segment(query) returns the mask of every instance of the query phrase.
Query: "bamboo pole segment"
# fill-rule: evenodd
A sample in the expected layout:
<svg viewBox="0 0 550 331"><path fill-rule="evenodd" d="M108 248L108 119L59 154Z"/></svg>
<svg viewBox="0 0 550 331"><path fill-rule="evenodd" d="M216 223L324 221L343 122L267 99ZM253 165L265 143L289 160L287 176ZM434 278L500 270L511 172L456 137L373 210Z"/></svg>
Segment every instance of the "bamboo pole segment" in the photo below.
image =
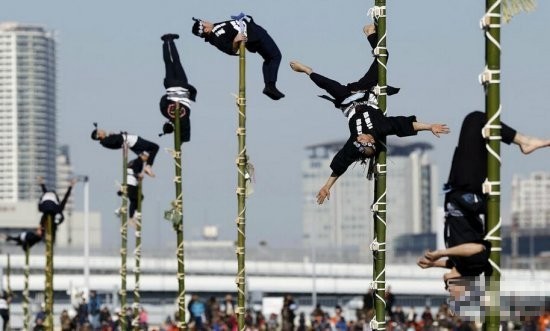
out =
<svg viewBox="0 0 550 331"><path fill-rule="evenodd" d="M24 320L23 322L24 326L24 330L30 330L30 322L31 318L30 313L30 301L29 286L30 264L29 257L30 253L30 249L27 245L24 247L25 253L24 280L23 300L22 309L23 307Z"/></svg>
<svg viewBox="0 0 550 331"><path fill-rule="evenodd" d="M500 315L499 310L500 302L500 278L501 274L500 263L501 238L500 193L501 188L500 179L500 171L501 161L500 154L501 130L500 115L501 111L500 98L500 56L501 52L500 37L501 15L501 0L486 0L486 13L481 21L485 36L485 49L486 65L485 70L479 78L485 89L485 110L488 121L483 131L488 151L487 158L487 172L488 176L483 186L483 192L487 194L486 224L487 234L486 239L491 242L491 250L489 262L492 266L493 271L486 281L486 289L489 293L489 305L485 315L485 330L499 330L500 324Z"/></svg>
<svg viewBox="0 0 550 331"><path fill-rule="evenodd" d="M127 296L126 284L127 282L127 244L128 222L128 198L127 175L128 152L127 133L123 132L124 141L122 150L123 154L122 167L123 173L123 177L121 190L122 204L120 208L121 226L120 230L121 238L121 246L120 250L121 262L120 272L121 282L121 287L119 292L120 296L121 304L120 320L121 330L126 330L127 326L126 314Z"/></svg>
<svg viewBox="0 0 550 331"><path fill-rule="evenodd" d="M8 312L8 316L10 316L11 300L12 296L13 298L11 287L11 261L10 254L7 254L6 277L7 284L6 285L7 298ZM10 325L8 319L6 331L7 330L11 330Z"/></svg>
<svg viewBox="0 0 550 331"><path fill-rule="evenodd" d="M187 330L186 317L185 292L185 279L184 256L184 244L183 221L183 195L182 184L181 135L180 115L181 107L180 103L176 103L174 114L174 149L172 153L175 165L175 175L174 179L176 195L176 199L172 201L172 208L164 214L165 219L172 222L173 227L176 232L177 242L176 256L177 262L178 295L177 300L178 309L177 310L177 326L178 330Z"/></svg>
<svg viewBox="0 0 550 331"><path fill-rule="evenodd" d="M374 291L374 302L375 314L371 322L371 328L374 330L386 330L386 318L385 281L386 251L386 218L387 214L386 197L386 180L387 182L386 170L387 162L386 140L384 137L380 142L383 147L377 156L377 163L375 171L375 202L372 207L374 222L374 240L371 246L373 253L373 281L370 286ZM374 50L374 55L377 59L378 65L378 83L375 89L377 95L379 108L386 116L387 106L387 96L386 91L387 87L386 78L387 51L386 44L386 0L375 0L375 5L370 11L375 23L378 39L376 48Z"/></svg>
<svg viewBox="0 0 550 331"><path fill-rule="evenodd" d="M53 244L54 238L53 219L53 215L47 213L46 218L45 229L46 227L45 236L46 248L45 255L46 260L45 271L45 313L46 317L44 323L46 330L51 331L54 329L53 308L54 299L53 298L54 293L53 284L53 276L54 272L53 267Z"/></svg>
<svg viewBox="0 0 550 331"><path fill-rule="evenodd" d="M139 322L140 290L140 274L141 254L141 250L142 242L141 244L142 222L142 181L140 178L138 181L138 192L137 209L134 216L135 224L135 247L134 254L135 264L134 270L135 281L134 292L133 315L134 313L132 324L134 330L139 331Z"/></svg>
<svg viewBox="0 0 550 331"><path fill-rule="evenodd" d="M236 280L238 293L237 294L237 312L238 330L244 331L246 327L245 322L246 289L245 278L245 254L246 238L245 234L246 214L246 180L248 159L246 149L246 56L245 42L241 41L239 51L239 93L237 101L238 109L238 126L237 133L239 153L237 159L238 176L237 201L238 209L236 222L237 224L237 246L236 250L238 267Z"/></svg>

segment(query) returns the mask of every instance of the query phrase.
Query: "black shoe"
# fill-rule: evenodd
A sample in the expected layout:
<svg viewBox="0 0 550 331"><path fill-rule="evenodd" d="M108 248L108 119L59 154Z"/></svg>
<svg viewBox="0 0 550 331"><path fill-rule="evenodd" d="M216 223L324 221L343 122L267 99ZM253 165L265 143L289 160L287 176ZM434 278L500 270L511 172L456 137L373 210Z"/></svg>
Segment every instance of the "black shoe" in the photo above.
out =
<svg viewBox="0 0 550 331"><path fill-rule="evenodd" d="M175 39L179 39L179 35L177 34L163 34L165 35L161 36L161 40L164 41L169 41Z"/></svg>
<svg viewBox="0 0 550 331"><path fill-rule="evenodd" d="M269 97L274 100L278 100L284 97L285 95L276 88L274 84L266 84L265 88L263 89L263 93Z"/></svg>

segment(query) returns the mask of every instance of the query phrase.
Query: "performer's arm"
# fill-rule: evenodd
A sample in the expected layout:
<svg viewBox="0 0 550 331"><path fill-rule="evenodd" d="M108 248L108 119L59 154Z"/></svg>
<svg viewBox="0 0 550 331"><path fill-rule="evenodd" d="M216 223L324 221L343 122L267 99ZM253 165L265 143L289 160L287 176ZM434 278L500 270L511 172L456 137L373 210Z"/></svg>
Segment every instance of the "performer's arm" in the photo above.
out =
<svg viewBox="0 0 550 331"><path fill-rule="evenodd" d="M37 179L42 191L42 193L44 193L48 190L47 189L45 185L43 177L39 176L38 175Z"/></svg>
<svg viewBox="0 0 550 331"><path fill-rule="evenodd" d="M415 131L431 131L435 136L440 137L440 134L446 134L450 132L449 127L445 124L428 124L420 122L413 122L413 127Z"/></svg>
<svg viewBox="0 0 550 331"><path fill-rule="evenodd" d="M317 198L317 202L318 204L322 204L323 203L325 199L330 199L330 190L339 177L339 176L333 173L328 179L324 186L321 188L316 197Z"/></svg>
<svg viewBox="0 0 550 331"><path fill-rule="evenodd" d="M72 190L72 188L75 184L76 183L76 179L72 179L64 197L60 204L60 210L63 211Z"/></svg>
<svg viewBox="0 0 550 331"><path fill-rule="evenodd" d="M232 45L233 50L236 54L239 50L241 41L247 42L246 41L247 39L245 35L241 33L238 33L233 40Z"/></svg>

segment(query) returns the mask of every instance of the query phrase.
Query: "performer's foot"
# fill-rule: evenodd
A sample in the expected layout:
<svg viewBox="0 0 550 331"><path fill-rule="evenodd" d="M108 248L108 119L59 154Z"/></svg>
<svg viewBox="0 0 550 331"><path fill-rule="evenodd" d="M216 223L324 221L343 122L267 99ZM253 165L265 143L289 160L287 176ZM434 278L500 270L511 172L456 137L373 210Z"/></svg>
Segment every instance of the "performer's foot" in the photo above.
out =
<svg viewBox="0 0 550 331"><path fill-rule="evenodd" d="M313 71L312 68L309 67L297 61L291 61L290 64L291 69L297 72L302 72L308 74L306 75L310 75Z"/></svg>
<svg viewBox="0 0 550 331"><path fill-rule="evenodd" d="M264 90L263 88L263 93L269 97L274 100L278 100L284 97L285 95L276 88L275 83L267 83L265 86Z"/></svg>
<svg viewBox="0 0 550 331"><path fill-rule="evenodd" d="M376 33L376 28L374 24L368 24L364 26L363 31L366 36L368 36L372 34Z"/></svg>
<svg viewBox="0 0 550 331"><path fill-rule="evenodd" d="M169 41L175 39L179 39L179 35L177 34L163 34L165 35L161 36L161 40L164 41Z"/></svg>
<svg viewBox="0 0 550 331"><path fill-rule="evenodd" d="M516 137L519 141L519 146L523 154L529 154L536 150L540 148L549 147L550 147L550 140L545 140L538 138L534 137L524 136L518 133L517 132Z"/></svg>
<svg viewBox="0 0 550 331"><path fill-rule="evenodd" d="M146 165L144 168L144 172L149 176L151 177L155 177L155 174L154 174L150 165Z"/></svg>

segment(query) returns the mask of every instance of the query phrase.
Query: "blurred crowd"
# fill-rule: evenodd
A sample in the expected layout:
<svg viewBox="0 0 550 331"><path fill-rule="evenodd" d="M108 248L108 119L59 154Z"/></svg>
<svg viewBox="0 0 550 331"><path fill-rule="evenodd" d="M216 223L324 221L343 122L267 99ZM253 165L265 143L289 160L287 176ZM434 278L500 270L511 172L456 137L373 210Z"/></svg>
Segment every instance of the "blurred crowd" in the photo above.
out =
<svg viewBox="0 0 550 331"><path fill-rule="evenodd" d="M272 311L265 317L260 309L246 309L244 316L246 331L367 331L372 330L370 322L375 315L373 295L371 291L363 296L363 306L359 309L345 309L338 305L334 307L323 307L320 303L308 312L290 295L284 296L281 311ZM63 331L97 331L123 331L121 324L123 318L126 323L126 330L177 331L178 313L166 317L160 325L150 325L148 313L144 307L139 307L137 316L131 307L127 308L123 315L118 307L112 311L101 301L100 297L95 291L91 291L87 300L82 297L78 303L73 303L73 307L62 311L56 324ZM395 331L436 331L443 330L458 331L481 330L481 324L464 320L452 313L447 304L443 303L437 307L413 307L403 308L389 288L386 292L385 329ZM195 293L187 303L186 322L189 330L206 331L238 331L237 311L238 307L235 298L229 294L222 298L210 297L205 300ZM526 319L518 323L503 322L501 330L550 331L550 310L540 316ZM43 304L34 317L33 330L46 330L44 324L46 315ZM0 311L5 327L8 317L4 308L5 304L0 303Z"/></svg>

